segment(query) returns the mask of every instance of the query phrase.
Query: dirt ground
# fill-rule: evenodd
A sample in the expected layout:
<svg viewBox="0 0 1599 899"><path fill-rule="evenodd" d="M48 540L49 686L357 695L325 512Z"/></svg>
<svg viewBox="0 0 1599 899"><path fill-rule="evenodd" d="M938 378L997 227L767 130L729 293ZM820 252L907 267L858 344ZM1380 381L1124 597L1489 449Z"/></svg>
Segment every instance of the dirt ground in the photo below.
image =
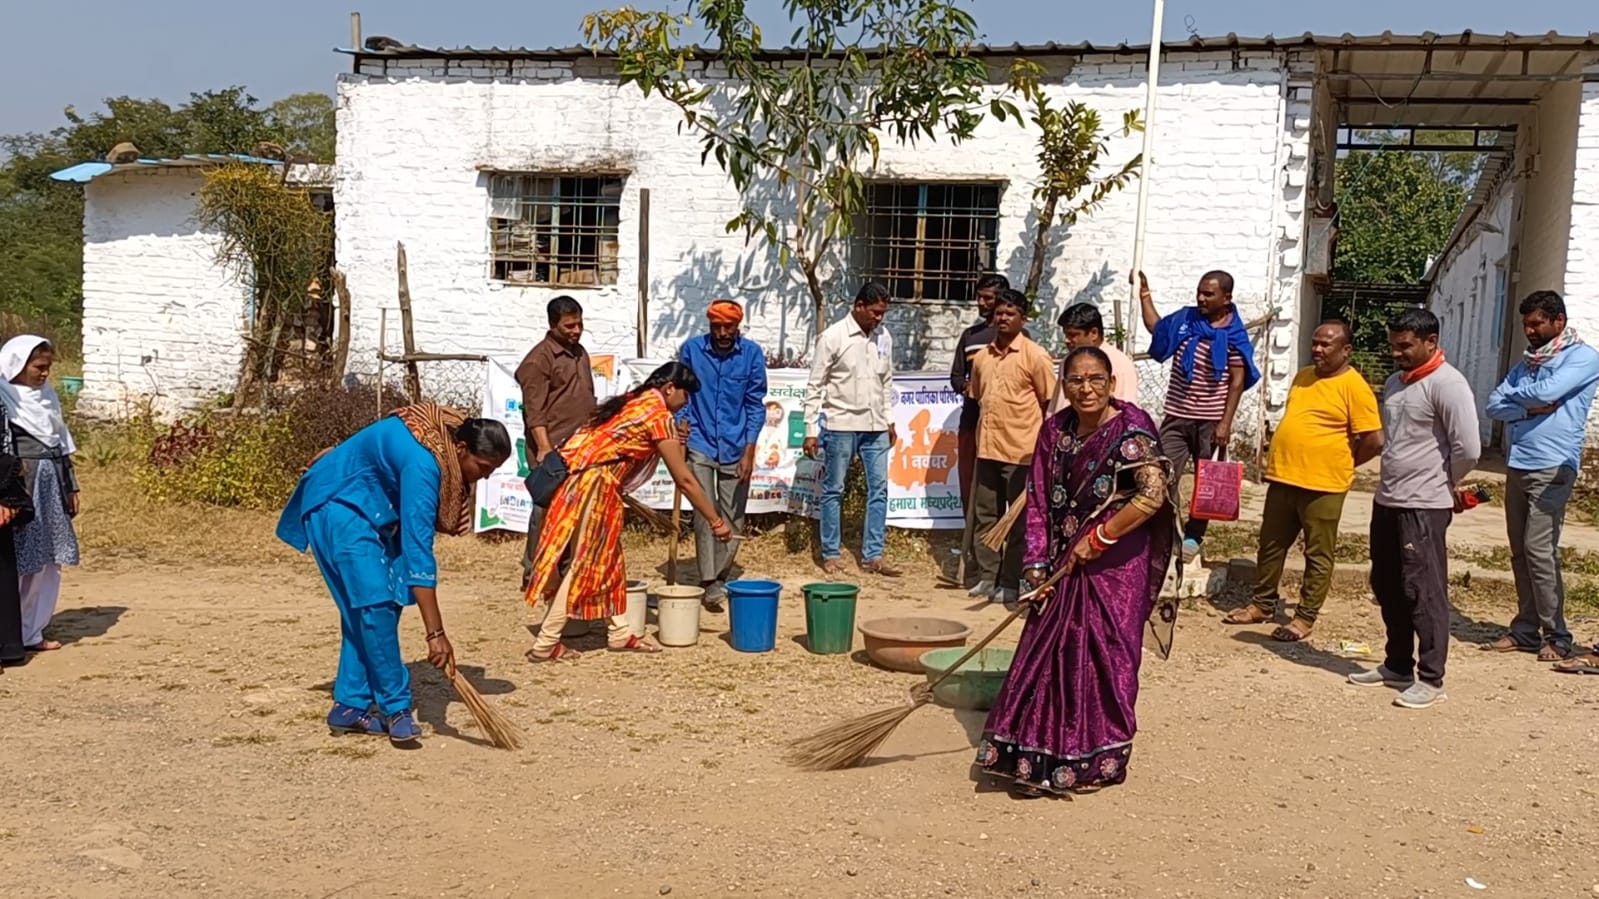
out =
<svg viewBox="0 0 1599 899"><path fill-rule="evenodd" d="M520 545L449 539L441 547L446 624L471 677L530 735L526 750L502 753L480 744L468 714L426 664L418 619L407 617L403 637L429 738L414 752L355 737L332 738L322 725L338 648L337 617L311 564L271 541L271 515L150 506L130 498L128 484L86 475L85 566L70 572L54 634L70 645L0 676L1 894L9 896L965 896L1019 894L1106 897L1598 895L1599 679L1554 675L1527 656L1484 655L1469 648L1507 618L1508 585L1477 576L1460 589L1446 705L1419 713L1390 706L1391 692L1347 686L1342 675L1372 662L1343 657L1342 640L1381 641L1381 626L1358 572L1343 574L1311 646L1281 646L1264 639L1265 629L1225 630L1208 602L1185 611L1171 660L1147 657L1129 783L1087 798L1019 801L974 782L969 766L982 715L928 707L913 715L868 767L832 774L796 773L777 758L781 741L898 701L916 678L876 670L846 656L811 656L797 640L804 627L798 587L816 577L804 558L783 556L770 536L748 547L748 573L786 583L778 647L772 654L739 655L722 638L726 617L706 617L700 645L652 656L590 654L572 664L533 667L525 662L527 613L515 591ZM931 561L909 553L904 583L866 582L859 617L935 613L987 628L1003 616L933 584ZM657 578L664 544L634 540L633 575ZM1575 624L1581 638L1599 637L1592 619Z"/></svg>

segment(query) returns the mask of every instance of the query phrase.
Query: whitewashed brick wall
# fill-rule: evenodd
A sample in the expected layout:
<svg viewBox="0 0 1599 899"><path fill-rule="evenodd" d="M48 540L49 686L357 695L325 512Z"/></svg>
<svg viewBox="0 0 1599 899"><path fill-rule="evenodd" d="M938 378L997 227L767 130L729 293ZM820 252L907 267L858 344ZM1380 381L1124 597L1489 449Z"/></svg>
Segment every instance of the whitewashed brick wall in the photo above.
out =
<svg viewBox="0 0 1599 899"><path fill-rule="evenodd" d="M1583 84L1576 147L1571 202L1570 232L1564 294L1572 322L1593 340L1599 340L1599 60L1583 69L1589 80ZM1590 426L1590 443L1599 438L1599 428Z"/></svg>
<svg viewBox="0 0 1599 899"><path fill-rule="evenodd" d="M678 132L679 113L668 104L616 84L601 61L451 62L374 60L339 83L338 253L357 306L351 368L361 371L376 348L378 308L395 308L395 241L406 242L418 346L425 351L518 354L545 331L544 305L555 294L570 293L586 306L591 350L634 354L638 265L638 189L652 189L649 355L662 355L704 327L703 312L711 298L730 295L748 303L747 334L770 349L805 354L814 335L809 300L795 272L777 270L775 258L723 229L739 209L739 198L714 163L702 167L698 142ZM1191 302L1198 274L1224 268L1237 278L1236 300L1249 319L1275 304L1284 307L1273 350L1290 361L1270 368L1274 385L1291 373L1298 340L1297 305L1308 138L1308 93L1289 104L1286 85L1310 85L1305 64L1268 53L1244 54L1236 70L1230 53L1172 53L1162 70L1145 264L1163 311ZM510 288L488 280L487 170L628 170L622 205L620 272L615 287ZM1004 179L998 261L1017 284L1025 276L1035 170L1033 135L1014 124L988 121L970 142L885 146L874 176L920 180ZM1109 325L1111 298L1127 300L1137 189L1128 189L1054 241L1035 332L1056 342L1055 316L1064 305L1084 300L1102 304ZM1080 60L1050 88L1057 98L1089 102L1111 123L1144 102L1143 58L1104 55ZM946 369L955 336L971 317L965 308L896 308L891 319L906 368ZM859 279L834 267L828 274L833 317L842 315ZM1113 140L1109 158L1118 161L1139 153L1141 137ZM1147 346L1147 334L1138 326L1136 347Z"/></svg>
<svg viewBox="0 0 1599 899"><path fill-rule="evenodd" d="M1525 345L1519 327L1508 328L1510 313L1505 307L1514 307L1520 300L1508 291L1501 305L1497 290L1497 264L1510 254L1518 190L1524 183L1505 176L1478 215L1477 222L1496 229L1472 228L1437 269L1429 302L1441 325L1440 342L1451 363L1464 374L1478 403L1480 435L1485 442L1490 438L1493 423L1482 410L1489 395L1502 376L1501 350L1507 340L1515 349Z"/></svg>
<svg viewBox="0 0 1599 899"><path fill-rule="evenodd" d="M247 294L240 284L217 266L215 236L199 232L192 218L203 177L194 170L153 169L134 173L102 175L85 185L84 258L84 386L78 408L91 416L121 417L140 410L145 402L163 417L195 406L234 388L241 354L240 334Z"/></svg>

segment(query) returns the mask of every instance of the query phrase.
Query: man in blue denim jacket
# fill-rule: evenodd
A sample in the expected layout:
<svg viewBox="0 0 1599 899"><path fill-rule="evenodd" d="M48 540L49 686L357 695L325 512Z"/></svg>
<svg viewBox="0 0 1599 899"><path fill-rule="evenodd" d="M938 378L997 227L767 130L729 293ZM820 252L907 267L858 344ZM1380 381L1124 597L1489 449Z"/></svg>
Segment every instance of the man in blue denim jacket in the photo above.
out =
<svg viewBox="0 0 1599 899"><path fill-rule="evenodd" d="M1508 448L1505 508L1513 571L1518 597L1518 613L1510 625L1510 633L1480 647L1488 651L1537 653L1540 661L1557 661L1571 654L1573 641L1564 617L1565 596L1559 551L1560 531L1579 468L1588 417L1599 381L1599 352L1584 342L1568 325L1565 304L1554 291L1536 291L1523 300L1519 308L1528 345L1523 358L1490 395L1485 409L1489 417L1505 423Z"/></svg>
<svg viewBox="0 0 1599 899"><path fill-rule="evenodd" d="M736 534L742 534L757 444L766 416L767 373L764 352L758 345L740 335L743 309L733 300L717 299L708 307L709 333L684 342L678 357L696 374L702 387L691 395L681 419L688 421L688 462L700 486ZM704 516L695 517L696 559L707 611L720 612L726 593L726 579L734 561L736 545L717 540Z"/></svg>

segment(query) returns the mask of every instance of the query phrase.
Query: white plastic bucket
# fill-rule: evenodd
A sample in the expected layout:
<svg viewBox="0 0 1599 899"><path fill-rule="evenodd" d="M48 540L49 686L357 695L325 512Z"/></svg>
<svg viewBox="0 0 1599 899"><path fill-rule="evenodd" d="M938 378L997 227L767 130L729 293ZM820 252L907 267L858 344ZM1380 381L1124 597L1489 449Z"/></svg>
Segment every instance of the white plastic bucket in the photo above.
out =
<svg viewBox="0 0 1599 899"><path fill-rule="evenodd" d="M699 639L701 606L704 590L697 586L663 586L657 589L657 641L664 646L681 647L695 645Z"/></svg>
<svg viewBox="0 0 1599 899"><path fill-rule="evenodd" d="M627 624L629 633L633 636L643 638L646 634L648 611L648 597L647 586L644 581L630 580L627 584L627 603L624 619Z"/></svg>

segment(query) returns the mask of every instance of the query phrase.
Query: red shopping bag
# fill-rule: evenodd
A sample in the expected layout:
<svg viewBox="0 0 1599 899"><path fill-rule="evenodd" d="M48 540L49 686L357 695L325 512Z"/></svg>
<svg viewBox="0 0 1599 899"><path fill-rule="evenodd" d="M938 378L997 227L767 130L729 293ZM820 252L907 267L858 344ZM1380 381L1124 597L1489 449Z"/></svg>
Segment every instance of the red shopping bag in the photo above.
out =
<svg viewBox="0 0 1599 899"><path fill-rule="evenodd" d="M1215 454L1217 458L1196 460L1195 478L1189 513L1191 519L1210 521L1235 521L1239 518L1244 470L1242 462L1221 461L1219 449Z"/></svg>

